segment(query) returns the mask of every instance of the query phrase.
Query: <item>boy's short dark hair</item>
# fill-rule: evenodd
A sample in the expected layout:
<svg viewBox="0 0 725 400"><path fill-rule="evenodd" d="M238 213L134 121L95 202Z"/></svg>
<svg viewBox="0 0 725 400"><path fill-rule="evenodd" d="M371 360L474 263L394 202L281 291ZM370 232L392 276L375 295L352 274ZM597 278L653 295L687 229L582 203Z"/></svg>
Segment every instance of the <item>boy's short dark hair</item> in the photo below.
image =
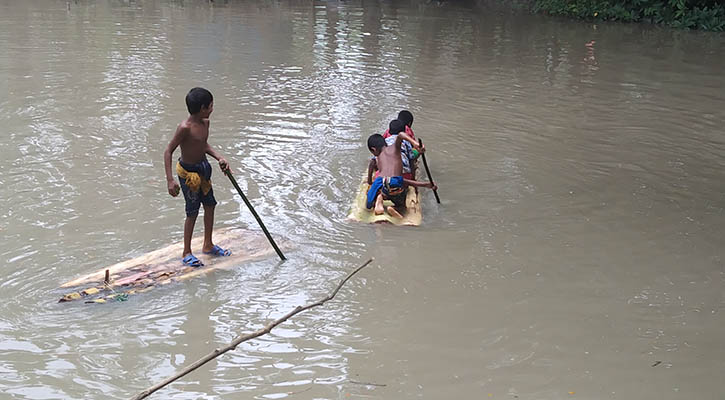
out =
<svg viewBox="0 0 725 400"><path fill-rule="evenodd" d="M411 125L412 127L413 120L413 116L411 112L407 110L401 110L398 115L397 119L401 121L406 125L410 127Z"/></svg>
<svg viewBox="0 0 725 400"><path fill-rule="evenodd" d="M386 142L382 135L378 134L372 134L374 135L370 135L367 142L368 148L379 149L377 150L381 149L386 146Z"/></svg>
<svg viewBox="0 0 725 400"><path fill-rule="evenodd" d="M404 122L398 119L394 120L392 120L389 125L389 133L392 135L396 135L400 133L401 132L405 131L405 126Z"/></svg>
<svg viewBox="0 0 725 400"><path fill-rule="evenodd" d="M211 93L206 89L199 87L195 87L190 90L186 96L186 102L187 108L190 114L196 114L201 110L202 106L207 107L212 103L213 97Z"/></svg>

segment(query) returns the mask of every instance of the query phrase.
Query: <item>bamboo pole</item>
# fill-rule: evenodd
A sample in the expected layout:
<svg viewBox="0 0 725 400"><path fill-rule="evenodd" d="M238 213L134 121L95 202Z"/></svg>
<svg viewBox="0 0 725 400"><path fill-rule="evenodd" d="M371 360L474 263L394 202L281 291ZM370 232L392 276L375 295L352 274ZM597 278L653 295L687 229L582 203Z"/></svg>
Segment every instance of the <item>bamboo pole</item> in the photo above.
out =
<svg viewBox="0 0 725 400"><path fill-rule="evenodd" d="M429 180L432 184L434 183L427 162L426 158L425 153L421 153L422 158L424 166L425 169ZM433 191L438 204L440 204L440 199L436 189L433 190ZM422 139L418 139L419 143L422 147Z"/></svg>
<svg viewBox="0 0 725 400"><path fill-rule="evenodd" d="M281 251L268 231L266 227L252 205L242 191L229 169L224 171L239 194L249 209L252 214L255 218L274 249L282 261L286 261L286 258Z"/></svg>
<svg viewBox="0 0 725 400"><path fill-rule="evenodd" d="M334 298L344 284L354 275L373 261L373 257L348 274L329 295L313 303L303 306L298 306L294 309L282 317L270 323L263 328L251 333L246 334L238 337L225 347L216 349L176 374L132 397L131 400L140 400L146 398L153 393L195 370L210 361L227 352L236 348L239 344L257 337L267 334L274 328L300 312L319 306Z"/></svg>

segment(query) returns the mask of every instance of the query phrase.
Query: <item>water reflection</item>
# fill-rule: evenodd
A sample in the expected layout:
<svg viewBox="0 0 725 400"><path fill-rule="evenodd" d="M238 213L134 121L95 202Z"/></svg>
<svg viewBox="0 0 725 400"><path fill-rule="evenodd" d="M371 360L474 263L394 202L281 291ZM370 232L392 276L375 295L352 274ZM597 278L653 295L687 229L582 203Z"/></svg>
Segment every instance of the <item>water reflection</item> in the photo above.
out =
<svg viewBox="0 0 725 400"><path fill-rule="evenodd" d="M657 398L672 398L673 384L692 397L709 397L723 354L711 345L722 322L721 193L724 142L718 134L723 114L722 37L625 25L593 25L499 12L475 2L412 3L336 2L200 3L153 1L46 5L34 2L0 5L0 59L0 116L6 133L0 143L5 162L0 165L3 276L0 315L0 390L19 398L84 398L99 392L110 398L126 398L245 332L253 331L298 305L323 297L344 273L372 253L378 263L345 287L336 301L302 314L261 339L248 342L158 394L173 398L302 397L481 397L481 393L556 398L571 384L597 398L610 395L590 382L608 380L615 391L629 392L620 364L651 366L649 358L659 358L667 368L694 364L701 379L680 380L668 375L641 375ZM151 251L180 238L183 206L165 193L161 152L185 112L182 96L193 85L208 86L216 96L210 142L229 158L239 181L272 232L296 243L289 262L260 261L101 307L55 304L58 284L90 270ZM368 156L362 140L378 131L403 107L414 111L417 135L426 138L435 175L442 184L443 206L424 195L425 227L416 230L353 225L344 220ZM216 170L213 179L218 188L217 224L256 227L256 222Z"/></svg>

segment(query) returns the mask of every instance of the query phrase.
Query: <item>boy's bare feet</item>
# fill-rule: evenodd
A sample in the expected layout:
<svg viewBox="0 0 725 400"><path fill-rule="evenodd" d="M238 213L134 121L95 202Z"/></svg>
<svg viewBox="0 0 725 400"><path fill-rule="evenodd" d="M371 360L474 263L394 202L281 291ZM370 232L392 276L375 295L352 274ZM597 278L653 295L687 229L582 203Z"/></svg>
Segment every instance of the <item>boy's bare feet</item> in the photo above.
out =
<svg viewBox="0 0 725 400"><path fill-rule="evenodd" d="M402 215L392 206L388 206L387 208L387 212L392 216L398 218L402 218Z"/></svg>
<svg viewBox="0 0 725 400"><path fill-rule="evenodd" d="M382 215L384 212L383 199L382 194L378 194L376 198L375 206L374 211L375 215Z"/></svg>

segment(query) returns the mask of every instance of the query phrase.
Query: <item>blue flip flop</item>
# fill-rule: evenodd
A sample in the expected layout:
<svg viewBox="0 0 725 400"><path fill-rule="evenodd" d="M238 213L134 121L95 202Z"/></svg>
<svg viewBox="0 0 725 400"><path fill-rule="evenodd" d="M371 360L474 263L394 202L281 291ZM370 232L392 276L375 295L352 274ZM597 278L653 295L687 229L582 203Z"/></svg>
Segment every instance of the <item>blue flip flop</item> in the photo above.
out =
<svg viewBox="0 0 725 400"><path fill-rule="evenodd" d="M197 257L192 254L189 254L183 258L182 261L184 264L193 267L200 267L204 265Z"/></svg>
<svg viewBox="0 0 725 400"><path fill-rule="evenodd" d="M220 247L216 245L215 244L211 251L203 253L206 254L217 256L229 256L231 255L231 251L227 249L223 249Z"/></svg>

